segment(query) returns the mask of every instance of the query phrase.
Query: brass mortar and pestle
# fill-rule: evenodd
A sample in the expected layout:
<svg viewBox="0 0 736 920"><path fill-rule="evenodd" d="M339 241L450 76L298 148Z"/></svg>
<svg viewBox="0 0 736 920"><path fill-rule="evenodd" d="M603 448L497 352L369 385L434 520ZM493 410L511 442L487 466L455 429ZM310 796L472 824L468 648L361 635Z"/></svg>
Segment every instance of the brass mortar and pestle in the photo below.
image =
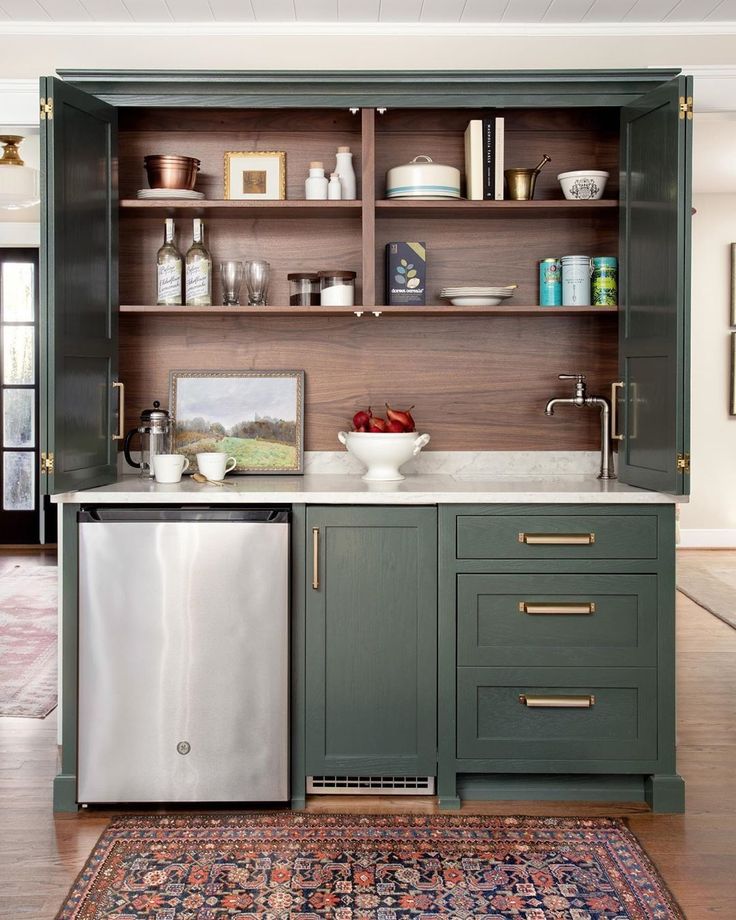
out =
<svg viewBox="0 0 736 920"><path fill-rule="evenodd" d="M531 200L534 195L535 184L537 176L546 163L551 162L551 158L545 153L542 159L536 168L520 168L508 169L504 171L505 180L509 199L514 200Z"/></svg>

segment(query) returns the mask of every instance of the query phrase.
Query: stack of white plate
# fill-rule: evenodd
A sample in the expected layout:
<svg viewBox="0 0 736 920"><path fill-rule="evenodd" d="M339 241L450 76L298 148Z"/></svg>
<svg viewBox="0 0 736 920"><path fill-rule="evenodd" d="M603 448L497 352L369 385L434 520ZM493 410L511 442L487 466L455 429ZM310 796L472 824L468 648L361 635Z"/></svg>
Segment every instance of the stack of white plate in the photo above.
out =
<svg viewBox="0 0 736 920"><path fill-rule="evenodd" d="M161 188L157 189L142 189L137 191L137 199L204 199L205 194L202 192L184 189L174 189Z"/></svg>
<svg viewBox="0 0 736 920"><path fill-rule="evenodd" d="M449 299L452 304L456 306L491 306L499 304L513 295L516 285L506 286L464 286L443 288L440 292L440 298Z"/></svg>

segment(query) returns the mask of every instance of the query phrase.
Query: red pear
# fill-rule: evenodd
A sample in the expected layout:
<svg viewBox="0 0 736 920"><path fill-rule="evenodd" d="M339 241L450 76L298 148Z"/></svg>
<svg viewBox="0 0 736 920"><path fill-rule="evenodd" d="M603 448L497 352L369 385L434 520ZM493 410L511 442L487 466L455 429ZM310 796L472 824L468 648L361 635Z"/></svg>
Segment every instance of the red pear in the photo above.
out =
<svg viewBox="0 0 736 920"><path fill-rule="evenodd" d="M369 425L370 421L370 413L360 409L353 417L353 425L356 430L361 430Z"/></svg>
<svg viewBox="0 0 736 920"><path fill-rule="evenodd" d="M388 420L399 422L403 427L405 431L415 431L415 423L410 411L415 407L413 405L404 411L392 409L387 403L386 406Z"/></svg>

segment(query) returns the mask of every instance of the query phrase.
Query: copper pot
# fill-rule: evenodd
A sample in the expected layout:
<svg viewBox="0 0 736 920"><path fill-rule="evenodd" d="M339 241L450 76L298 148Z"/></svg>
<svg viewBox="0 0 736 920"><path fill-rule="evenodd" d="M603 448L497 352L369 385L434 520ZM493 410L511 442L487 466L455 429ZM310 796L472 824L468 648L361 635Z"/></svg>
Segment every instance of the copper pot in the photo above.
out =
<svg viewBox="0 0 736 920"><path fill-rule="evenodd" d="M159 189L194 190L197 174L200 164L200 160L192 157L173 155L152 155L144 157L144 163L150 188Z"/></svg>

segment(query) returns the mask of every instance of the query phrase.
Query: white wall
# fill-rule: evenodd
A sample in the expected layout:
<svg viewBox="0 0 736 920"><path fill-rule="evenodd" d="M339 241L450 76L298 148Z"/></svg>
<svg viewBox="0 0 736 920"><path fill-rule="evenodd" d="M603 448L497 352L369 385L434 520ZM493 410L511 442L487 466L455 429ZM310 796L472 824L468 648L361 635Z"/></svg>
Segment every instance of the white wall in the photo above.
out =
<svg viewBox="0 0 736 920"><path fill-rule="evenodd" d="M691 502L680 507L681 542L682 546L736 546L736 417L729 416L730 354L729 305L730 297L730 242L736 242L736 189L729 194L696 194L693 202L697 212L693 219L691 441ZM732 156L736 162L736 146L732 146Z"/></svg>
<svg viewBox="0 0 736 920"><path fill-rule="evenodd" d="M402 70L451 70L679 67L685 65L736 65L736 40L733 35L637 35L536 37L527 35L411 36L410 26L405 34L382 36L368 34L331 36L319 35L265 35L237 34L210 36L199 36L200 27L192 25L190 35L43 35L43 23L36 24L36 35L3 35L0 22L0 77L24 78L52 74L58 68L185 69L298 70Z"/></svg>

